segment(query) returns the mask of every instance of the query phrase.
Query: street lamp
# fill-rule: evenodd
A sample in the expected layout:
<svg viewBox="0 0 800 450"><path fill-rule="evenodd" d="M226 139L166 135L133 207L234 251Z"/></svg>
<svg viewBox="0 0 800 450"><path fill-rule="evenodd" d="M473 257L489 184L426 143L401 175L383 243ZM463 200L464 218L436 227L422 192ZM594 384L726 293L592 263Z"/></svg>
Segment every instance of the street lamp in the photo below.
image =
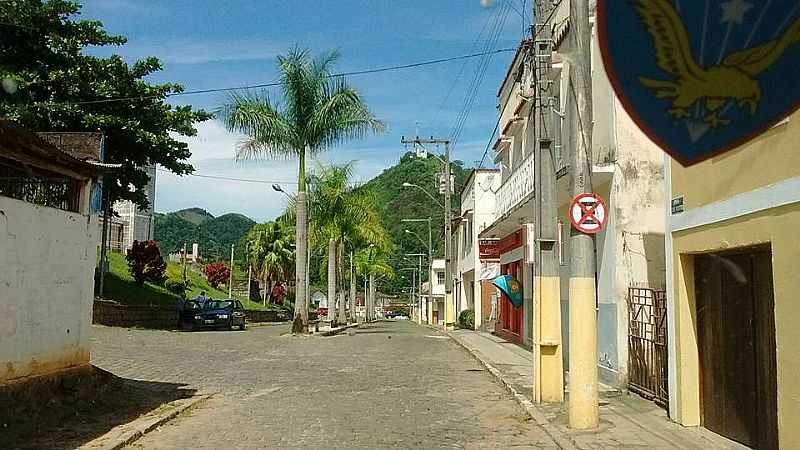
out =
<svg viewBox="0 0 800 450"><path fill-rule="evenodd" d="M414 235L429 251L430 254L430 249L429 245L431 244L425 243L425 242L418 234L408 229L405 229L404 231L405 233Z"/></svg>
<svg viewBox="0 0 800 450"><path fill-rule="evenodd" d="M445 209L445 206L436 198L425 189L422 187L418 185L407 182L405 182L401 185L406 188L411 187L418 188L434 201L443 209Z"/></svg>

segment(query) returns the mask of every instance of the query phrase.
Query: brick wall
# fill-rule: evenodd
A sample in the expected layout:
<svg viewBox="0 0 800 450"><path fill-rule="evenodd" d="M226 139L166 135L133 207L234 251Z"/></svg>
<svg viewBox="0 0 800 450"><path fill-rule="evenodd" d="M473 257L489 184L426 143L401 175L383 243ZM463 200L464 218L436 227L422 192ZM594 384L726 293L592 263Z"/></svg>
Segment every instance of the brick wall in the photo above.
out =
<svg viewBox="0 0 800 450"><path fill-rule="evenodd" d="M176 329L178 315L175 307L163 307L139 305L123 305L111 302L101 301L95 301L93 305L93 323L102 325L120 327L136 327L156 329ZM247 322L271 322L286 321L290 320L290 314L283 311L260 311L250 310L246 312Z"/></svg>

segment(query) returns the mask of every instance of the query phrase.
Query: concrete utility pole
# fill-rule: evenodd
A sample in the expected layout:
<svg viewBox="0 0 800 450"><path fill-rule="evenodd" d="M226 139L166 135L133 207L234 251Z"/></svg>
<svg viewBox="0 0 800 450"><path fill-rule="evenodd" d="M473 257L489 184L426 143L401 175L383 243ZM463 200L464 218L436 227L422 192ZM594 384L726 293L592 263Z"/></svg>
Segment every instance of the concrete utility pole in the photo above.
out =
<svg viewBox="0 0 800 450"><path fill-rule="evenodd" d="M571 227L570 248L570 262L571 276L569 284L569 358L570 372L569 419L570 427L577 429L595 429L599 423L597 358L597 342L595 244L593 236L581 233ZM593 125L591 73L591 36L588 0L571 0L569 40L570 46L568 106L565 110L569 123L571 188L572 196L592 192L591 169L592 132Z"/></svg>
<svg viewBox="0 0 800 450"><path fill-rule="evenodd" d="M451 176L449 139L421 139L417 137L412 140L401 139L401 143L406 144L424 145L429 144L438 145L443 144L445 148L444 162L445 192L444 212L445 228L445 329L453 329L455 321L455 306L453 302L453 286L452 253L451 198Z"/></svg>
<svg viewBox="0 0 800 450"><path fill-rule="evenodd" d="M557 241L556 164L554 150L553 108L554 94L549 76L552 66L553 42L551 24L546 22L555 7L551 0L540 0L535 3L534 43L528 50L528 70L533 72L529 79L534 89L533 108L529 117L526 140L534 146L535 218L534 231L536 252L533 263L535 303L532 335L534 340L533 397L536 402L564 402L562 349L561 334L560 283L558 262L555 254Z"/></svg>
<svg viewBox="0 0 800 450"><path fill-rule="evenodd" d="M229 269L229 284L228 282L229 288L229 295L228 297L232 299L232 291L233 275L234 253L234 244L231 244L231 256Z"/></svg>

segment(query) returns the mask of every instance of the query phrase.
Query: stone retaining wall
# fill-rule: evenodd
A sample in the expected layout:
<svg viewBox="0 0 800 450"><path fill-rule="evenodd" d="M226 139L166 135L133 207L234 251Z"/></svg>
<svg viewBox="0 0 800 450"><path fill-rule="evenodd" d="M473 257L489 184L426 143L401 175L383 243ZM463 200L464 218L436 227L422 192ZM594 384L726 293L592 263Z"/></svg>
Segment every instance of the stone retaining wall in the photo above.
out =
<svg viewBox="0 0 800 450"><path fill-rule="evenodd" d="M93 305L93 323L107 326L124 327L136 327L156 329L172 329L176 328L178 317L176 307L151 306L143 305L125 305L104 301L95 301ZM290 319L289 314L284 311L266 311L246 310L247 322L271 322L286 321Z"/></svg>

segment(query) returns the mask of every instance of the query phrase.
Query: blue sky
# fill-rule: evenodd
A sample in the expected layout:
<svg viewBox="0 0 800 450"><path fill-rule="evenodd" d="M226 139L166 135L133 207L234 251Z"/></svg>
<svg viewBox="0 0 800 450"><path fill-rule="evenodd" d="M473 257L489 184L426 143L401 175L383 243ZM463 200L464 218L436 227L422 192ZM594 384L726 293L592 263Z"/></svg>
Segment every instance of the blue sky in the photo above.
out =
<svg viewBox="0 0 800 450"><path fill-rule="evenodd" d="M110 32L126 35L130 40L124 47L98 50L102 53L118 53L130 61L147 56L158 56L165 68L151 80L181 82L187 90L234 87L276 80L275 57L298 45L317 53L337 48L341 54L336 71L359 70L461 55L483 50L488 33L481 33L503 10L503 1L511 3L517 11L511 10L493 49L516 47L523 36L523 1L528 23L530 19L530 2L522 0L495 0L486 8L481 0L226 0L84 0L83 18L101 19ZM404 151L400 137L414 135L418 120L420 135L450 136L481 59L477 58L427 67L351 77L348 81L360 91L374 113L388 125L388 133L339 146L319 158L325 162L354 162L357 180L368 180L396 162ZM156 211L168 211L197 206L217 215L238 211L260 221L274 218L285 206L284 197L266 185L157 173ZM296 186L296 161L235 161L233 157L239 136L228 133L215 121L198 124L199 136L187 139L194 156L190 159L198 174L282 182L290 193ZM452 157L473 166L480 159L497 119L496 93L514 53L493 55ZM175 97L171 102L214 110L226 99L223 93Z"/></svg>

